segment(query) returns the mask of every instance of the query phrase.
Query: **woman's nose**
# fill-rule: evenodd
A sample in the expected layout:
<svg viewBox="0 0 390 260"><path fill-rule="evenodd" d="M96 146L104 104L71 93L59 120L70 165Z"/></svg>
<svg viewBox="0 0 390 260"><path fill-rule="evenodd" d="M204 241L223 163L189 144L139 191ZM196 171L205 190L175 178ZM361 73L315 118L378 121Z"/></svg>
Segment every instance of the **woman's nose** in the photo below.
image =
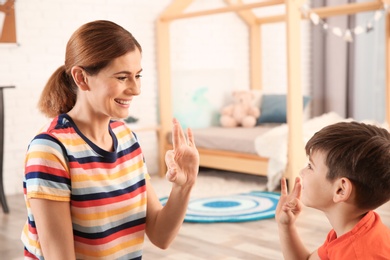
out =
<svg viewBox="0 0 390 260"><path fill-rule="evenodd" d="M141 92L140 84L136 82L130 82L128 85L127 90L126 88L126 93L130 95L139 95Z"/></svg>

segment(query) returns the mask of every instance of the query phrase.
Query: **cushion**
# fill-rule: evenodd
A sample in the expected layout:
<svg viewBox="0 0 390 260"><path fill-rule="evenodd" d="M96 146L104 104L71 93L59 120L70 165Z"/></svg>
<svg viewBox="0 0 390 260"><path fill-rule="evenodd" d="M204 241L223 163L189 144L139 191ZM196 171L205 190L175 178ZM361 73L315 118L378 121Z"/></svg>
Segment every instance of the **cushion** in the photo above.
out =
<svg viewBox="0 0 390 260"><path fill-rule="evenodd" d="M260 112L261 112L260 116L257 120L257 124L266 123L286 123L286 95L282 94L263 94L260 107ZM303 107L305 108L310 100L310 97L304 95L303 100Z"/></svg>

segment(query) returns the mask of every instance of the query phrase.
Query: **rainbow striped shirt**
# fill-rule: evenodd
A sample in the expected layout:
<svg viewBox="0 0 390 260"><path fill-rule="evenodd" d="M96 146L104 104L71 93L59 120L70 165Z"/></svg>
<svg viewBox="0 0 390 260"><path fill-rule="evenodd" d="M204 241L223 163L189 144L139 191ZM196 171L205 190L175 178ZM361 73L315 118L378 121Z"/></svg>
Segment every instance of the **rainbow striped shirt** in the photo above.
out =
<svg viewBox="0 0 390 260"><path fill-rule="evenodd" d="M108 152L95 145L82 134L68 115L62 114L51 121L30 143L25 160L24 191L27 208L28 218L23 230L21 239L25 247L25 255L33 259L44 259L40 248L39 235L35 227L34 217L29 206L28 198L36 198L70 202L73 227L74 243L77 259L141 259L145 230L147 198L146 193L145 178L149 178L141 149L136 137L128 127L121 121L111 121L109 127L114 143L115 152Z"/></svg>

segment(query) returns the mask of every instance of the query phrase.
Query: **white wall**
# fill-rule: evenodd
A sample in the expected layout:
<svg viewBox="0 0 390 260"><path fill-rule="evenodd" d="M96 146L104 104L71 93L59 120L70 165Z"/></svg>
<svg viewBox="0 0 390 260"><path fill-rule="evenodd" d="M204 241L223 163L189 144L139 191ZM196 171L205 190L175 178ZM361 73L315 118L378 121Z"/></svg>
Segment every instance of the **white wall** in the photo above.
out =
<svg viewBox="0 0 390 260"><path fill-rule="evenodd" d="M140 119L138 126L154 126L158 124L158 114L157 99L158 95L155 44L155 18L170 4L169 0L150 1L130 0L17 0L16 5L16 17L18 45L8 44L0 44L0 85L16 85L15 89L4 90L5 102L5 138L3 174L6 194L22 193L23 160L28 144L40 127L47 121L36 108L40 93L49 76L63 63L66 43L73 31L85 22L100 19L112 20L129 30L143 46L143 64L142 93L135 101L130 110L131 115ZM233 71L235 79L230 88L246 88L249 83L248 32L242 21L233 14L223 14L177 21L172 23L172 71L211 69ZM285 88L285 76L286 72L284 59L285 47L284 29L279 32L272 30L264 34L265 57L263 61L264 67L263 73L267 92L283 92ZM137 133L145 153L151 175L157 173L157 140L154 131ZM202 8L223 6L222 0L197 0L189 9L194 10ZM307 73L303 73L303 84L306 89L310 80ZM304 56L304 68L309 67L308 51ZM302 38L307 42L308 37L305 33ZM223 89L227 92L226 86L215 86Z"/></svg>

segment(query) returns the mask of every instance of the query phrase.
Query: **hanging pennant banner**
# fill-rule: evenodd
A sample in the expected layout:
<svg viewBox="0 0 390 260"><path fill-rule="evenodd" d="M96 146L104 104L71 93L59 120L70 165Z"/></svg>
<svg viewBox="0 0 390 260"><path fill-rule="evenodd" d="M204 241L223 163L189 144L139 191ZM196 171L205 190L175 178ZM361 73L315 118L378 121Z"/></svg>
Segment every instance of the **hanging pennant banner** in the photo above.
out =
<svg viewBox="0 0 390 260"><path fill-rule="evenodd" d="M376 10L372 18L368 20L365 26L359 25L352 29L348 28L344 31L341 28L327 24L324 20L320 18L320 16L310 9L309 4L303 4L300 9L302 14L305 18L309 18L314 25L321 25L324 30L332 32L334 35L344 39L345 41L349 42L353 42L354 36L356 36L364 33L368 33L374 29L374 24L382 18L384 12L388 12L390 9L389 5L385 4L384 5L382 10Z"/></svg>

